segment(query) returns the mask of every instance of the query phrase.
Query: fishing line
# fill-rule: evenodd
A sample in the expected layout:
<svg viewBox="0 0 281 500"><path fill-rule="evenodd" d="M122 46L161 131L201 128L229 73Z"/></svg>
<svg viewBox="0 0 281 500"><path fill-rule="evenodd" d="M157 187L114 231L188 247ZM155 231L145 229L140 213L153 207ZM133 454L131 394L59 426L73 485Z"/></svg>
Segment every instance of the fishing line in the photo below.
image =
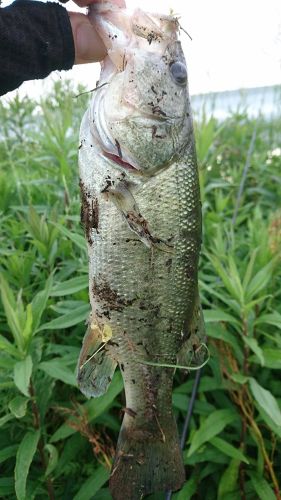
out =
<svg viewBox="0 0 281 500"><path fill-rule="evenodd" d="M192 42L192 38L188 32L179 24L180 29L189 37Z"/></svg>
<svg viewBox="0 0 281 500"><path fill-rule="evenodd" d="M210 358L210 353L208 348L206 344L203 343L199 346L206 349L208 355L206 360L200 365L195 367L196 366L179 365L175 364L163 363L159 363L142 360L137 360L142 364L148 365L150 366L161 367L170 368L181 369L191 371L198 371L205 366L208 362Z"/></svg>
<svg viewBox="0 0 281 500"><path fill-rule="evenodd" d="M92 360L96 355L99 352L105 347L106 343L103 343L90 357L90 358L85 361L79 368L79 370L82 370L88 362Z"/></svg>
<svg viewBox="0 0 281 500"><path fill-rule="evenodd" d="M109 82L106 82L102 84L101 85L96 87L93 89L86 91L80 93L72 97L77 98L81 96L89 93L94 92L109 84Z"/></svg>

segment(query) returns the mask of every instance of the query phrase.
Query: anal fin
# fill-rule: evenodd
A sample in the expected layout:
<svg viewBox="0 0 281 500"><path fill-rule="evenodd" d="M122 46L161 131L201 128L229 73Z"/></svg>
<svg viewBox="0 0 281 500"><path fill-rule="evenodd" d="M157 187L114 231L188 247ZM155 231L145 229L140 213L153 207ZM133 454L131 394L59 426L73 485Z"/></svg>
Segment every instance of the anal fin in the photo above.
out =
<svg viewBox="0 0 281 500"><path fill-rule="evenodd" d="M206 341L206 335L205 326L202 309L199 296L198 295L194 308L192 318L189 324L184 333L184 341L182 346L177 356L177 360L179 365L189 366L192 368L202 365L208 356L208 351L205 343Z"/></svg>
<svg viewBox="0 0 281 500"><path fill-rule="evenodd" d="M90 323L84 337L83 343L78 362L77 371L77 378L78 386L82 393L88 397L98 397L102 395L106 392L114 374L117 364L106 348L107 338L103 337L104 333L98 326L93 327Z"/></svg>

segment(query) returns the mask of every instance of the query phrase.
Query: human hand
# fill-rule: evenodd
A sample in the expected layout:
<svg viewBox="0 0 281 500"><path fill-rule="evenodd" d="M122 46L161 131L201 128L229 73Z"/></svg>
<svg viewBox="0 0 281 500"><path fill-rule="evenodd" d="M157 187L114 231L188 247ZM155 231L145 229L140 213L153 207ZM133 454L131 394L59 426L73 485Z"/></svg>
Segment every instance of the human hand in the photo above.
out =
<svg viewBox="0 0 281 500"><path fill-rule="evenodd" d="M75 60L74 64L80 64L101 61L107 55L106 49L100 37L92 25L88 16L82 13L68 12L72 29L75 48ZM103 0L75 0L75 3L80 7L85 7ZM111 2L120 7L125 7L125 0L111 0Z"/></svg>

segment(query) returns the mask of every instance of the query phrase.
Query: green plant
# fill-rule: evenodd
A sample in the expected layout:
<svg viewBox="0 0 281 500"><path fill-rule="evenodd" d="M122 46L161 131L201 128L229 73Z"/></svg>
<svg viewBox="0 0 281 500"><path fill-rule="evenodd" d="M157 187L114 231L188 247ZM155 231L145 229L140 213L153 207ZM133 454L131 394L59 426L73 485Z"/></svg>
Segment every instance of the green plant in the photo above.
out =
<svg viewBox="0 0 281 500"><path fill-rule="evenodd" d="M1 401L0 428L0 497L6 499L45 499L110 500L107 484L124 403L121 375L117 372L107 393L99 399L86 400L76 387L75 370L89 308L86 246L80 222L80 201L77 164L78 130L89 96L73 97L79 92L67 84L57 83L51 93L37 103L16 98L10 105L0 104L1 137L0 142L0 218L1 222L0 271L0 379ZM252 120L245 111L231 116L221 124L205 116L196 123L203 206L204 234L200 273L200 283L211 359L204 368L191 422L190 432L183 452L188 478L181 492L173 494L173 499L203 498L207 500L224 499L280 499L280 463L281 415L280 411L281 327L280 291L281 277L281 218L279 204L281 193L280 171L281 163L280 147L281 117L271 122ZM173 398L174 410L181 433L195 374L177 370ZM235 219L233 215L252 136L256 127L256 136ZM153 495L154 499L162 499L164 495Z"/></svg>

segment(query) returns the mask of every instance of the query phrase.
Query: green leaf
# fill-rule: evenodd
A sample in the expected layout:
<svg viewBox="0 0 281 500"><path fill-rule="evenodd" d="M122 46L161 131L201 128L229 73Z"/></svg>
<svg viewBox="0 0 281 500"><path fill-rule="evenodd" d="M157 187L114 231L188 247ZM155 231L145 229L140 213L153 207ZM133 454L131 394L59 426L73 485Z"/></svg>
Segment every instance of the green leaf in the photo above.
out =
<svg viewBox="0 0 281 500"><path fill-rule="evenodd" d="M254 488L256 493L261 500L276 500L276 497L273 491L267 481L262 477L253 471L252 472L248 472L248 474L251 480L251 482Z"/></svg>
<svg viewBox="0 0 281 500"><path fill-rule="evenodd" d="M15 474L15 486L16 496L18 500L26 500L26 483L29 471L34 455L36 451L40 435L39 431L31 432L31 431L26 433L24 437L19 446L16 457Z"/></svg>
<svg viewBox="0 0 281 500"><path fill-rule="evenodd" d="M257 402L269 416L277 426L281 426L281 412L277 402L275 398L271 393L271 392L265 389L261 386L259 384L253 377L249 378L249 383L251 391L254 397Z"/></svg>
<svg viewBox="0 0 281 500"><path fill-rule="evenodd" d="M83 485L78 492L74 497L73 500L93 500L94 496L99 490L108 480L110 475L110 471L101 466L93 472L93 474L89 479L85 481Z"/></svg>
<svg viewBox="0 0 281 500"><path fill-rule="evenodd" d="M204 319L206 323L215 322L219 322L221 321L239 325L240 324L238 320L233 316L219 309L214 309L210 310L204 310Z"/></svg>
<svg viewBox="0 0 281 500"><path fill-rule="evenodd" d="M15 418L13 414L9 413L10 414L4 415L4 416L0 418L0 428L4 426L8 421Z"/></svg>
<svg viewBox="0 0 281 500"><path fill-rule="evenodd" d="M210 440L211 444L218 449L223 453L226 455L230 456L230 457L246 463L246 464L250 464L248 460L245 456L239 449L240 448L236 448L224 440L218 437L215 437Z"/></svg>
<svg viewBox="0 0 281 500"><path fill-rule="evenodd" d="M88 275L82 275L57 284L54 286L50 294L52 296L63 296L75 293L81 290L86 289L88 288L89 284L89 279Z"/></svg>
<svg viewBox="0 0 281 500"><path fill-rule="evenodd" d="M13 445L0 450L0 464L4 462L10 458L16 455L16 454L18 447L17 445Z"/></svg>
<svg viewBox="0 0 281 500"><path fill-rule="evenodd" d="M59 231L76 245L76 246L84 251L88 250L87 249L87 247L86 242L84 237L76 233L69 231L68 229L61 225L57 223L52 222L56 228L60 230Z"/></svg>
<svg viewBox="0 0 281 500"><path fill-rule="evenodd" d="M247 287L246 292L246 302L250 301L256 295L267 286L272 277L273 261L271 261L266 265L259 271L258 271L252 279Z"/></svg>
<svg viewBox="0 0 281 500"><path fill-rule="evenodd" d="M58 452L55 446L51 444L46 444L44 448L48 453L49 455L49 459L47 467L45 474L46 477L51 474L56 467L58 462Z"/></svg>
<svg viewBox="0 0 281 500"><path fill-rule="evenodd" d="M76 380L75 373L63 364L63 358L56 358L49 361L43 362L38 365L38 368L42 370L46 373L53 378L61 381L66 384L71 385L75 387L77 386Z"/></svg>
<svg viewBox="0 0 281 500"><path fill-rule="evenodd" d="M194 476L187 480L180 492L175 495L175 500L190 500L196 492L197 489L198 477L197 480L195 476Z"/></svg>
<svg viewBox="0 0 281 500"><path fill-rule="evenodd" d="M26 414L28 399L27 399L22 396L16 396L15 398L11 400L8 406L12 414L17 418L22 418Z"/></svg>
<svg viewBox="0 0 281 500"><path fill-rule="evenodd" d="M243 280L243 289L246 290L249 282L252 277L253 273L253 269L257 254L258 249L257 248L252 251L250 259L247 266L245 274Z"/></svg>
<svg viewBox="0 0 281 500"><path fill-rule="evenodd" d="M268 427L281 439L281 426L276 425L274 421L272 419L258 403L256 403L256 406L259 412L261 417Z"/></svg>
<svg viewBox="0 0 281 500"><path fill-rule="evenodd" d="M8 284L5 280L3 276L4 275L0 275L0 285L1 297L4 308L5 313L9 327L13 335L18 347L22 352L24 344L22 334L22 330L18 316L17 311L17 307L15 299L11 289Z"/></svg>
<svg viewBox="0 0 281 500"><path fill-rule="evenodd" d="M237 287L237 283L235 279L235 276L234 278L232 277L229 269L226 270L218 258L209 254L208 256L216 272L220 277L225 287L228 291L231 297L235 298L238 302L239 303L241 303L241 291L239 287Z"/></svg>
<svg viewBox="0 0 281 500"><path fill-rule="evenodd" d="M17 362L14 366L14 382L17 387L24 395L28 397L30 396L29 391L30 380L32 372L32 365L33 367L32 359L30 355L29 355L22 361Z"/></svg>
<svg viewBox="0 0 281 500"><path fill-rule="evenodd" d="M233 459L221 477L219 484L218 493L218 500L223 500L227 498L227 494L232 493L238 489L238 477L239 473L240 461L236 459Z"/></svg>
<svg viewBox="0 0 281 500"><path fill-rule="evenodd" d="M184 464L189 465L196 466L200 463L205 462L208 464L210 463L219 464L229 464L229 457L224 454L218 452L220 451L207 443L205 445L198 449L195 453L188 457L188 450L184 450L183 452Z"/></svg>
<svg viewBox="0 0 281 500"><path fill-rule="evenodd" d="M217 410L207 417L199 428L194 434L192 438L190 448L188 452L188 456L192 455L199 447L206 442L211 440L215 436L221 432L227 425L231 423L238 418L236 413L229 409L220 409L222 410Z"/></svg>
<svg viewBox="0 0 281 500"><path fill-rule="evenodd" d="M4 337L5 336L0 335L0 350L2 350L15 357L19 357L19 352L16 347Z"/></svg>
<svg viewBox="0 0 281 500"><path fill-rule="evenodd" d="M239 384L245 384L248 380L249 379L248 377L243 375L240 373L232 373L231 375L231 379L235 382Z"/></svg>
<svg viewBox="0 0 281 500"><path fill-rule="evenodd" d="M208 323L207 325L206 323L206 328L207 336L209 336L216 339L221 340L231 345L238 359L238 360L242 361L243 357L243 353L238 344L237 339L236 337L220 324L218 324Z"/></svg>
<svg viewBox="0 0 281 500"><path fill-rule="evenodd" d="M33 326L33 332L35 333L39 327L42 315L47 306L48 299L50 294L51 288L52 287L53 275L51 274L48 279L47 279L45 288L37 293L33 299L32 302Z"/></svg>
<svg viewBox="0 0 281 500"><path fill-rule="evenodd" d="M261 348L260 348L256 339L252 337L252 338L244 336L243 335L243 340L246 345L255 353L258 358L262 367L265 363L263 352Z"/></svg>
<svg viewBox="0 0 281 500"><path fill-rule="evenodd" d="M32 312L32 305L30 304L28 304L26 308L26 318L22 333L23 338L24 338L26 343L28 342L31 336L32 332L33 319Z"/></svg>
<svg viewBox="0 0 281 500"><path fill-rule="evenodd" d="M70 312L63 315L49 322L42 325L37 331L50 330L63 329L71 327L81 323L86 320L89 315L90 311L90 306L87 304L79 307Z"/></svg>
<svg viewBox="0 0 281 500"><path fill-rule="evenodd" d="M14 478L12 477L2 477L4 478L0 478L0 498L5 498L9 495L13 495L9 497L14 499Z"/></svg>
<svg viewBox="0 0 281 500"><path fill-rule="evenodd" d="M262 315L257 318L255 322L256 325L263 324L267 324L275 326L280 329L281 329L281 314L280 314L276 311L272 312L274 313L264 314Z"/></svg>
<svg viewBox="0 0 281 500"><path fill-rule="evenodd" d="M281 369L281 349L264 348L263 351L264 358L265 362L265 366L272 369Z"/></svg>

